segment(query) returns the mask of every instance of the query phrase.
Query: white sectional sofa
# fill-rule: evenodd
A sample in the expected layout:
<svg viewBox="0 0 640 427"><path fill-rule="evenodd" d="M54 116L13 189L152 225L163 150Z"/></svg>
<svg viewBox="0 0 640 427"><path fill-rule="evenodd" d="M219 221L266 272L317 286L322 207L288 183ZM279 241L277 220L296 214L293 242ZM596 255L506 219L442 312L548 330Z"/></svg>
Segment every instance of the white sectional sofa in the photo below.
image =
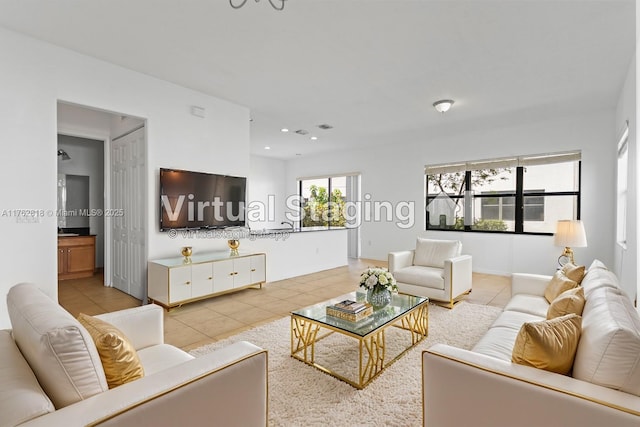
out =
<svg viewBox="0 0 640 427"><path fill-rule="evenodd" d="M155 304L96 316L115 326L126 335L136 351L144 370L144 377L110 389L95 344L86 329L66 311L32 284L20 284L11 288L7 296L7 304L13 330L0 330L0 426L83 426L87 425L122 426L265 426L267 422L267 351L246 342L239 342L198 358L163 342L163 309Z"/></svg>
<svg viewBox="0 0 640 427"><path fill-rule="evenodd" d="M423 353L423 396L424 426L433 426L566 426L597 427L604 426L640 426L640 317L627 295L620 289L615 275L597 260L592 263L582 281L586 301L582 314L582 328L571 375L567 376L511 362L512 350L522 323L545 320L549 304L543 295L551 276L513 274L512 297L502 313L472 350L468 351L440 344L435 345Z"/></svg>

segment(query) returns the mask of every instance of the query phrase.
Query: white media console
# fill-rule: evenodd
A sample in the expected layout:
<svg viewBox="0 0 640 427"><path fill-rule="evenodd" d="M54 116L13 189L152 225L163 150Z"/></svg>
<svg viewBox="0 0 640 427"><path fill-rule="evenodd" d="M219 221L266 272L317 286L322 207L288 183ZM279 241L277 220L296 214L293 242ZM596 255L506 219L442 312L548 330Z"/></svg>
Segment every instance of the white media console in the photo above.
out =
<svg viewBox="0 0 640 427"><path fill-rule="evenodd" d="M266 280L266 255L262 253L241 254L237 256L230 256L228 251L191 256L189 262L183 257L161 259L148 262L148 296L149 302L154 302L168 309L180 306L184 304L256 285L262 285Z"/></svg>

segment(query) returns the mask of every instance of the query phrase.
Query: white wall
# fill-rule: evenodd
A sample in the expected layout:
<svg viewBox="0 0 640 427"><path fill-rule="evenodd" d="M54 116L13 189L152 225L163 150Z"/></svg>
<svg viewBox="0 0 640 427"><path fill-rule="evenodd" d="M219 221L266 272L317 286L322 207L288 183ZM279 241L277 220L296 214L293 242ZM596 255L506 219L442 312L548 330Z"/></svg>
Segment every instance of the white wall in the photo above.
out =
<svg viewBox="0 0 640 427"><path fill-rule="evenodd" d="M614 131L614 111L606 110L585 115L564 117L532 123L454 133L411 143L395 143L391 145L291 160L288 164L287 192L295 194L295 180L300 177L358 171L362 173L362 194L371 194L372 201L413 202L415 209L415 222L411 228L401 228L396 224L403 223L401 214L390 221L364 222L361 227L363 247L361 257L385 260L389 251L414 247L416 235L428 235L434 238L455 238L463 240L463 252L474 255L474 271L501 274L509 274L513 272L552 273L555 269L561 248L555 247L551 236L508 235L490 235L478 233L459 233L435 231L424 232L424 165L446 162L574 150L582 150L582 218L585 223L589 247L575 249L576 262L589 264L595 257L610 265L613 263L614 221L614 176L616 156L610 145Z"/></svg>
<svg viewBox="0 0 640 427"><path fill-rule="evenodd" d="M158 232L158 168L169 167L248 176L250 167L249 152L249 112L246 108L35 40L0 28L0 51L4 52L0 74L0 139L11 146L11 155L0 158L0 181L3 187L0 211L0 232L3 237L0 246L0 259L4 260L0 285L2 300L0 314L0 328L10 327L4 296L12 285L25 281L35 282L52 298L57 299L56 218L47 216L26 222L12 215L14 209L41 209L45 211L56 211L57 139L56 107L59 100L147 119L148 183L148 253L150 258L179 254L180 247L185 245L184 239L171 239L167 234ZM219 239L198 242L193 249L226 248L226 242ZM193 105L205 107L206 119L191 116L189 108Z"/></svg>
<svg viewBox="0 0 640 427"><path fill-rule="evenodd" d="M638 155L637 151L636 106L636 59L635 54L629 67L626 79L620 95L616 111L615 126L615 132L612 136L609 146L617 157L617 144L626 120L629 120L629 129L628 144L629 150L627 210L626 220L627 243L625 248L616 243L614 247L614 263L612 267L620 280L620 284L633 302L636 298L638 285L637 278L637 224L636 220L637 214L637 171L635 160ZM617 175L617 160L614 171ZM614 182L614 193L617 191Z"/></svg>
<svg viewBox="0 0 640 427"><path fill-rule="evenodd" d="M252 253L263 252L267 254L266 261L268 281L275 281L347 265L347 230L326 230L324 231L312 231L291 233L287 232L280 232L271 234L255 235L241 240L241 244L239 249L241 253Z"/></svg>
<svg viewBox="0 0 640 427"><path fill-rule="evenodd" d="M58 136L58 147L66 151L71 159L64 161L58 161L58 173L63 174L89 176L89 209L104 209L104 147L103 141L99 141L62 135ZM89 223L90 233L96 235L96 267L104 267L104 216L89 216Z"/></svg>
<svg viewBox="0 0 640 427"><path fill-rule="evenodd" d="M640 86L637 81L640 80L640 68L636 66L635 70L635 100L634 104L636 107L634 118L636 124L640 123L638 116L640 113L640 109L637 108L637 101L640 96ZM636 62L640 55L640 45L638 41L640 38L640 7L638 7L638 1L635 2L636 8L636 46L635 57ZM629 168L636 170L640 162L640 150L636 149L636 153L635 157L629 157L630 161ZM640 261L640 251L637 250L638 243L636 240L636 267ZM640 222L640 209L636 209L635 223L637 227L638 222ZM635 184L636 188L640 187L640 174L636 174ZM636 295L640 295L640 281L638 281L636 276L637 290ZM640 314L640 305L636 305L636 309ZM637 228L636 229L636 237L637 235Z"/></svg>
<svg viewBox="0 0 640 427"><path fill-rule="evenodd" d="M284 215L286 203L286 180L285 161L281 160L262 157L253 155L251 158L251 170L248 178L247 199L247 207L258 206L263 206L260 211L253 211L260 214L261 219L248 221L252 230L269 229L280 228L285 227L280 223L286 219Z"/></svg>

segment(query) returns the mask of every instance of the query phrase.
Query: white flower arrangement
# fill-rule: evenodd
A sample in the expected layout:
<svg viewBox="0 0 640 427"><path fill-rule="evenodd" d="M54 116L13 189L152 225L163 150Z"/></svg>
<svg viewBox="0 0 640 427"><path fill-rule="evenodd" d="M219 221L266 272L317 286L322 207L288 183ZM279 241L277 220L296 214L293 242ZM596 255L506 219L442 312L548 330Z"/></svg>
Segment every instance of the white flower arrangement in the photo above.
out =
<svg viewBox="0 0 640 427"><path fill-rule="evenodd" d="M369 268L361 274L359 286L368 290L372 289L376 286L379 285L394 293L398 291L395 278L393 276L387 269L376 267L374 268Z"/></svg>

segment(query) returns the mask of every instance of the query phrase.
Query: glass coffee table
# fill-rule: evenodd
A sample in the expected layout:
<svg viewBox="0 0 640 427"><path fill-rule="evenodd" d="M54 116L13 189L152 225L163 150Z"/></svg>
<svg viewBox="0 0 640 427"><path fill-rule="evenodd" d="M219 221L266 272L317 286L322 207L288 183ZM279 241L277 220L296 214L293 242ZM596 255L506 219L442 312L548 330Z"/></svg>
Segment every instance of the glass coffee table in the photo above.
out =
<svg viewBox="0 0 640 427"><path fill-rule="evenodd" d="M365 301L365 293L353 292L327 301L291 312L291 356L306 363L347 383L358 389L363 389L384 370L428 335L428 298L401 294L393 295L391 303L387 306L376 310L369 316L357 322L352 322L335 317L326 314L326 307L347 299L359 301ZM338 333L356 339L358 343L358 378L354 380L320 363L316 353L318 342L334 333ZM390 327L396 327L409 336L402 340L400 353L390 357L387 356L387 346L385 332Z"/></svg>

